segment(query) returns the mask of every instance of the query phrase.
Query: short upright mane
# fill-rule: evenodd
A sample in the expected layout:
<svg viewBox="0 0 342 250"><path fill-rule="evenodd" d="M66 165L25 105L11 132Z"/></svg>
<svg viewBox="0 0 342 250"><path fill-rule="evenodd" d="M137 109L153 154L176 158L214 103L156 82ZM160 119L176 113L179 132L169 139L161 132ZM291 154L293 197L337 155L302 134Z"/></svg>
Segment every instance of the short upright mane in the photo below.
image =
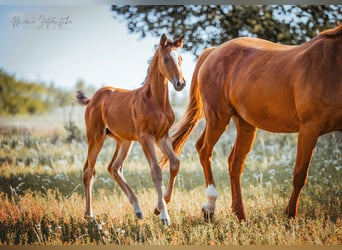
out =
<svg viewBox="0 0 342 250"><path fill-rule="evenodd" d="M326 30L320 33L319 36L337 36L342 35L342 24L340 24L340 25L334 28Z"/></svg>
<svg viewBox="0 0 342 250"><path fill-rule="evenodd" d="M150 57L147 61L148 67L147 68L147 72L145 77L142 83L140 84L143 85L146 83L148 76L150 68L151 60L152 62L152 57Z"/></svg>
<svg viewBox="0 0 342 250"><path fill-rule="evenodd" d="M154 48L154 55L150 57L147 61L147 65L148 65L145 78L141 84L141 85L145 85L148 79L148 77L152 61L154 56L157 53L158 47L159 49L158 45L155 45Z"/></svg>

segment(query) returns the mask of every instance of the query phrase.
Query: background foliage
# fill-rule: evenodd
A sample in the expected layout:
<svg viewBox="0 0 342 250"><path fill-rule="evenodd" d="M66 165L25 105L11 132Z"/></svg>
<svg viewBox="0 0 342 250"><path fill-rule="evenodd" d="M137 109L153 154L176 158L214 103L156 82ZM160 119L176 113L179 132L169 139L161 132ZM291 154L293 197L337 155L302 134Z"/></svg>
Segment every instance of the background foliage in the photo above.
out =
<svg viewBox="0 0 342 250"><path fill-rule="evenodd" d="M75 84L75 89L67 90L55 87L53 83L48 85L43 82L33 82L17 79L15 75L8 74L4 69L0 68L0 115L3 115L42 114L57 108L64 107L72 105L73 101L74 93L76 89L85 89L91 96L96 90L91 86L86 86L84 82L80 80Z"/></svg>
<svg viewBox="0 0 342 250"><path fill-rule="evenodd" d="M0 114L3 115L30 114L39 114L60 106L71 105L71 94L58 88L54 87L54 85L47 86L43 83L38 83L21 80L17 80L14 75L7 74L3 69L0 69Z"/></svg>
<svg viewBox="0 0 342 250"><path fill-rule="evenodd" d="M342 5L309 5L303 6L265 5L261 6L251 5L247 6L239 5L208 5L192 6L188 5L174 6L169 5L165 6L120 6L114 5L112 9L115 18L119 19L127 23L128 31L139 34L142 38L149 34L153 36L159 36L165 32L176 36L185 35L185 41L184 48L198 56L206 47L218 45L230 39L242 36L254 36L276 42L287 44L300 44L310 39L323 30L334 27L341 23L342 17Z"/></svg>

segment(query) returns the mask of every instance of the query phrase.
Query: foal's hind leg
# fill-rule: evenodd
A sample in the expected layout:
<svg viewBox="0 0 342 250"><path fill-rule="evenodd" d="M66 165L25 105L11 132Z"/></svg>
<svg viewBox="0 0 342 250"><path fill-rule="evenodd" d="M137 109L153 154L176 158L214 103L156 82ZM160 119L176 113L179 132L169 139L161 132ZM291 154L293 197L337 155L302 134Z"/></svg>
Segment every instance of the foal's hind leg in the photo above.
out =
<svg viewBox="0 0 342 250"><path fill-rule="evenodd" d="M296 217L297 213L297 206L299 201L299 197L302 189L307 181L309 166L313 152L315 146L320 133L318 124L314 123L308 123L310 124L301 125L298 137L297 148L297 155L293 178L293 191L289 203L287 207L286 212L289 218L292 217Z"/></svg>
<svg viewBox="0 0 342 250"><path fill-rule="evenodd" d="M108 167L109 172L128 198L129 201L132 205L135 213L138 218L142 218L142 211L139 205L138 200L135 194L130 187L126 181L123 175L123 164L128 154L130 149L131 143L130 141L126 141L122 142L117 140L116 150L113 157L111 162Z"/></svg>
<svg viewBox="0 0 342 250"><path fill-rule="evenodd" d="M176 176L179 170L179 167L180 163L175 153L174 152L171 141L169 136L166 136L159 140L158 145L162 152L168 157L169 161L170 174L168 186L166 192L165 190L164 199L167 204L171 199L172 192L174 185Z"/></svg>
<svg viewBox="0 0 342 250"><path fill-rule="evenodd" d="M232 210L237 216L240 221L246 219L246 216L243 204L242 196L241 191L241 176L243 171L246 158L248 154L252 148L255 138L256 132L256 128L252 126L239 117L233 117L237 130L237 135L235 143L231 153L228 159L230 180L231 181L232 203Z"/></svg>
<svg viewBox="0 0 342 250"><path fill-rule="evenodd" d="M104 130L99 130L92 134L87 133L88 143L88 153L87 160L84 166L84 176L83 178L86 191L86 206L85 217L91 217L93 216L92 207L91 209L92 195L92 187L93 181L95 174L95 165L98 154L100 151L102 147L106 135Z"/></svg>
<svg viewBox="0 0 342 250"><path fill-rule="evenodd" d="M150 135L146 134L141 136L139 140L141 144L146 157L149 163L153 182L155 183L156 188L158 196L158 200L155 212L155 214L159 214L160 211L161 215L161 218L162 222L168 224L166 225L170 225L170 218L167 209L165 201L163 198L162 189L161 187L162 183L162 174L160 166L159 166L155 152L154 141L154 137Z"/></svg>

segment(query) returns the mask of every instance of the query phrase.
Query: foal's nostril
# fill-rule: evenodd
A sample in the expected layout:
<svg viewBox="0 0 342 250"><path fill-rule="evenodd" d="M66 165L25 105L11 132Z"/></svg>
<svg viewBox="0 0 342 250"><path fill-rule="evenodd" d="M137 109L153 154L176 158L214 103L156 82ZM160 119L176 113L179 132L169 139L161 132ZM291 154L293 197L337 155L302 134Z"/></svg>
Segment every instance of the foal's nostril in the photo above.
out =
<svg viewBox="0 0 342 250"><path fill-rule="evenodd" d="M180 79L182 80L178 80L176 84L178 88L179 87L184 86L186 83L185 79Z"/></svg>
<svg viewBox="0 0 342 250"><path fill-rule="evenodd" d="M179 80L175 82L174 85L175 89L178 91L182 90L185 86L185 82L186 81L182 80L183 81Z"/></svg>

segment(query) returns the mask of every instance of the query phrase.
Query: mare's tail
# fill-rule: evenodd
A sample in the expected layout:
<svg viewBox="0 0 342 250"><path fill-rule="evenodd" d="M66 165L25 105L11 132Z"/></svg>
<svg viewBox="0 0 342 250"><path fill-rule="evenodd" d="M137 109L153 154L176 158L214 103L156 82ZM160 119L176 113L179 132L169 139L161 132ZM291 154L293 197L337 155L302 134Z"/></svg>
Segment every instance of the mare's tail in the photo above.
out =
<svg viewBox="0 0 342 250"><path fill-rule="evenodd" d="M77 102L78 103L82 105L87 105L90 101L90 99L88 98L83 90L79 90L76 92L76 96L75 99Z"/></svg>
<svg viewBox="0 0 342 250"><path fill-rule="evenodd" d="M171 129L175 131L171 137L172 146L177 156L179 155L184 145L188 139L191 133L197 125L198 121L204 116L203 110L203 106L198 86L198 74L201 67L208 55L212 52L214 48L208 48L200 55L197 61L194 71L191 84L190 93L189 103L185 113L181 119L177 123L173 125ZM160 161L160 165L163 166L167 163L167 157L163 156Z"/></svg>

